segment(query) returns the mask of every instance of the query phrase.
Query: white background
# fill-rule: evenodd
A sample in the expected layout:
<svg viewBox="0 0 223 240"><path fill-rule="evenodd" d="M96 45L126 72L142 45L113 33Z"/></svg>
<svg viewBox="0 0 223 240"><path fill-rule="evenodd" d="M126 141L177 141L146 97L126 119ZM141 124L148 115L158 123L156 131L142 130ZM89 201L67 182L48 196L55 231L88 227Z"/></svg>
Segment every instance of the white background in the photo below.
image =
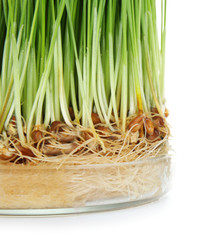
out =
<svg viewBox="0 0 223 240"><path fill-rule="evenodd" d="M166 89L167 105L171 114L169 120L172 126L173 141L172 143L175 150L176 172L172 191L159 201L149 205L113 212L79 215L70 217L50 218L0 218L0 239L20 239L24 240L29 239L119 239L216 239L223 239L222 219L223 213L223 158L222 154L223 144L222 138L223 134L223 48L223 0L168 0L167 56L166 81Z"/></svg>

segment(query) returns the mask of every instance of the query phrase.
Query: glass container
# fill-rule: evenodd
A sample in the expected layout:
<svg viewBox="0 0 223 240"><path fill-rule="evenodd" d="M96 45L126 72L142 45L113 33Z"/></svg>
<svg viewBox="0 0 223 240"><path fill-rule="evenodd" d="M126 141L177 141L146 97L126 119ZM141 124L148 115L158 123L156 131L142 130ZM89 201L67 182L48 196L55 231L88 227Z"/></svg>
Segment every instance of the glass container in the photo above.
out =
<svg viewBox="0 0 223 240"><path fill-rule="evenodd" d="M31 215L58 215L101 211L119 209L139 205L157 200L162 196L167 193L171 185L172 159L172 155L162 155L157 157L140 159L132 162L115 163L107 164L95 164L71 166L56 168L45 165L36 166L16 164L11 164L10 166L0 165L0 215L16 215L20 216Z"/></svg>

